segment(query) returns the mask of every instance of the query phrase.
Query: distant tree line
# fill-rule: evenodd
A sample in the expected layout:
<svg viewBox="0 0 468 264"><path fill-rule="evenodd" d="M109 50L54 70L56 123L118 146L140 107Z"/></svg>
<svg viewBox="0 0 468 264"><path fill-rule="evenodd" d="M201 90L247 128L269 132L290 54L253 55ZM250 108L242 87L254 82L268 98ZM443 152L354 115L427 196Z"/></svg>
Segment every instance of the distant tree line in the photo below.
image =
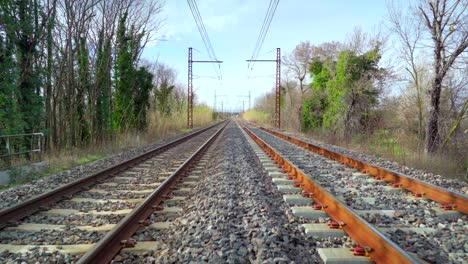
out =
<svg viewBox="0 0 468 264"><path fill-rule="evenodd" d="M166 65L141 61L142 51L148 43L155 40L161 25L162 4L158 1L134 0L0 0L0 135L39 132L44 132L46 136L46 145L48 149L58 149L99 143L111 139L115 134L131 130L144 130L148 125L148 111L160 101L159 110L167 114L170 110L169 101L177 98L179 107L182 103L183 96L174 91L175 71Z"/></svg>

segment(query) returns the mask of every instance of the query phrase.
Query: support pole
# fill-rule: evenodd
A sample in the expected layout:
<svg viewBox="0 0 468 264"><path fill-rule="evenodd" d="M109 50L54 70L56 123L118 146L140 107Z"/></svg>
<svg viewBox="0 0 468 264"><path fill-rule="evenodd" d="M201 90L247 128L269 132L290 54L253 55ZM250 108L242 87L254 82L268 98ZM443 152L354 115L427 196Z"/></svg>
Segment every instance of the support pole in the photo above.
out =
<svg viewBox="0 0 468 264"><path fill-rule="evenodd" d="M281 55L280 48L277 48L276 70L276 94L275 115L275 127L280 130L281 124L281 111L280 107L281 91Z"/></svg>
<svg viewBox="0 0 468 264"><path fill-rule="evenodd" d="M192 47L190 47L188 53L188 99L187 104L188 102L187 111L188 111L187 116L187 128L193 128L193 76L192 67L193 62L192 55Z"/></svg>
<svg viewBox="0 0 468 264"><path fill-rule="evenodd" d="M276 60L258 60L254 59L246 60L248 62L276 62L276 78L275 95L276 93L275 100L275 115L274 113L275 121L275 128L280 129L281 127L281 115L280 111L281 91L281 53L280 48L277 48L277 53ZM250 91L249 93L249 98L250 96ZM250 98L249 100L249 105L250 103Z"/></svg>
<svg viewBox="0 0 468 264"><path fill-rule="evenodd" d="M187 128L193 128L193 96L194 98L193 89L193 63L222 63L222 61L216 60L193 60L192 51L192 47L189 47L188 52L188 93L187 95L188 99L187 101L188 105L187 110ZM216 99L216 94L215 97Z"/></svg>

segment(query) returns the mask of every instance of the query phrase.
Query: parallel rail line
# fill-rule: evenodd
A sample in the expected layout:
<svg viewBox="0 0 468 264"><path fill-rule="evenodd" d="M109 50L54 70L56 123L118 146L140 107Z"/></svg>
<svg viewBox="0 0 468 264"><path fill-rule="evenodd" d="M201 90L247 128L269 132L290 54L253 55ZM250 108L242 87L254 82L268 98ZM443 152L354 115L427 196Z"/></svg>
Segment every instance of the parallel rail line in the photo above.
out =
<svg viewBox="0 0 468 264"><path fill-rule="evenodd" d="M189 172L194 163L199 159L216 138L224 129L229 122L224 121L199 130L146 152L138 156L122 162L109 168L104 169L93 174L67 184L7 208L0 210L0 230L9 226L16 226L18 221L39 211L47 210L54 204L62 200L66 200L79 192L89 190L91 186L98 184L111 177L133 168L139 164L160 154L209 130L220 126L191 156L183 161L181 165L150 194L127 215L119 222L95 244L93 248L80 258L79 263L109 263L113 258L121 249L132 245L129 239L141 226L143 221L155 211L159 210L159 205L175 187L186 173Z"/></svg>
<svg viewBox="0 0 468 264"><path fill-rule="evenodd" d="M468 214L468 196L447 189L430 183L425 182L410 176L388 169L377 166L349 156L338 153L324 147L317 146L294 137L260 126L249 124L270 134L285 140L308 150L356 169L385 181L398 184L400 188L406 189L425 198L430 199L444 205L453 205L452 208L464 214Z"/></svg>
<svg viewBox="0 0 468 264"><path fill-rule="evenodd" d="M79 264L90 263L109 263L117 253L123 248L128 245L128 240L140 227L142 222L150 216L154 211L158 210L158 207L164 199L164 197L172 191L174 186L180 178L182 178L190 169L193 164L202 156L204 151L211 145L216 138L226 126L229 123L227 122L200 147L174 172L160 185L140 204L116 226L109 232L89 251L78 261Z"/></svg>
<svg viewBox="0 0 468 264"><path fill-rule="evenodd" d="M418 261L388 238L354 211L317 183L312 180L301 170L295 166L288 160L281 155L272 147L259 137L243 124L240 125L246 132L279 166L283 168L284 172L293 177L296 182L301 184L303 189L311 194L309 196L319 204L327 205L323 209L334 221L346 223L341 228L356 242L371 249L367 254L374 260L383 263L417 263Z"/></svg>

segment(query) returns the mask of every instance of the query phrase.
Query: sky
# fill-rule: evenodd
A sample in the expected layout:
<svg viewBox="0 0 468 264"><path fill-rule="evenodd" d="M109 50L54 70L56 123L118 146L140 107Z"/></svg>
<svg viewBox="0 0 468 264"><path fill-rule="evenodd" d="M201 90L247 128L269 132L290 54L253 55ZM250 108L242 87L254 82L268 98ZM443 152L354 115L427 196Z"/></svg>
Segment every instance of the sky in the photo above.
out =
<svg viewBox="0 0 468 264"><path fill-rule="evenodd" d="M218 98L216 108L221 111L221 100L225 110L241 110L244 100L244 108L248 109L248 100L245 96L251 93L253 106L255 98L270 91L275 86L275 63L256 63L250 74L253 78L247 78L247 60L252 55L270 0L197 0L198 7L218 60L224 61L221 65L222 80L215 79L216 74L211 64L193 63L193 86L199 103L205 103L213 107L215 90L218 95L227 95ZM386 0L281 0L279 4L260 53L257 59L275 59L276 48L281 48L282 56L292 51L299 42L308 40L315 45L329 41L345 41L347 36L358 26L365 32L375 32L382 24L387 13ZM143 57L150 61L157 61L167 64L176 69L178 81L186 86L188 66L188 47L194 47L193 60L209 60L207 53L186 0L167 0L161 15L165 22L160 33L164 40L149 44L144 50Z"/></svg>

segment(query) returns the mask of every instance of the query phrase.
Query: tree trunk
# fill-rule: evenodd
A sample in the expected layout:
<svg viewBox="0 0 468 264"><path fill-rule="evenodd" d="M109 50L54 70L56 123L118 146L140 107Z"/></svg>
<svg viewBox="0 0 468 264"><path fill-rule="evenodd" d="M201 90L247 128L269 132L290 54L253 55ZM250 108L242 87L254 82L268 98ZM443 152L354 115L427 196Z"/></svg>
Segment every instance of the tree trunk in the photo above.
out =
<svg viewBox="0 0 468 264"><path fill-rule="evenodd" d="M426 153L434 153L437 149L439 141L438 121L439 117L440 109L439 105L442 86L442 78L436 77L433 82L432 86L433 86L430 93L431 97L431 102L429 118L426 140Z"/></svg>
<svg viewBox="0 0 468 264"><path fill-rule="evenodd" d="M468 108L468 97L467 97L462 108L456 117L455 121L449 132L446 137L441 147L442 148L444 148L447 144L450 139L457 130Z"/></svg>

